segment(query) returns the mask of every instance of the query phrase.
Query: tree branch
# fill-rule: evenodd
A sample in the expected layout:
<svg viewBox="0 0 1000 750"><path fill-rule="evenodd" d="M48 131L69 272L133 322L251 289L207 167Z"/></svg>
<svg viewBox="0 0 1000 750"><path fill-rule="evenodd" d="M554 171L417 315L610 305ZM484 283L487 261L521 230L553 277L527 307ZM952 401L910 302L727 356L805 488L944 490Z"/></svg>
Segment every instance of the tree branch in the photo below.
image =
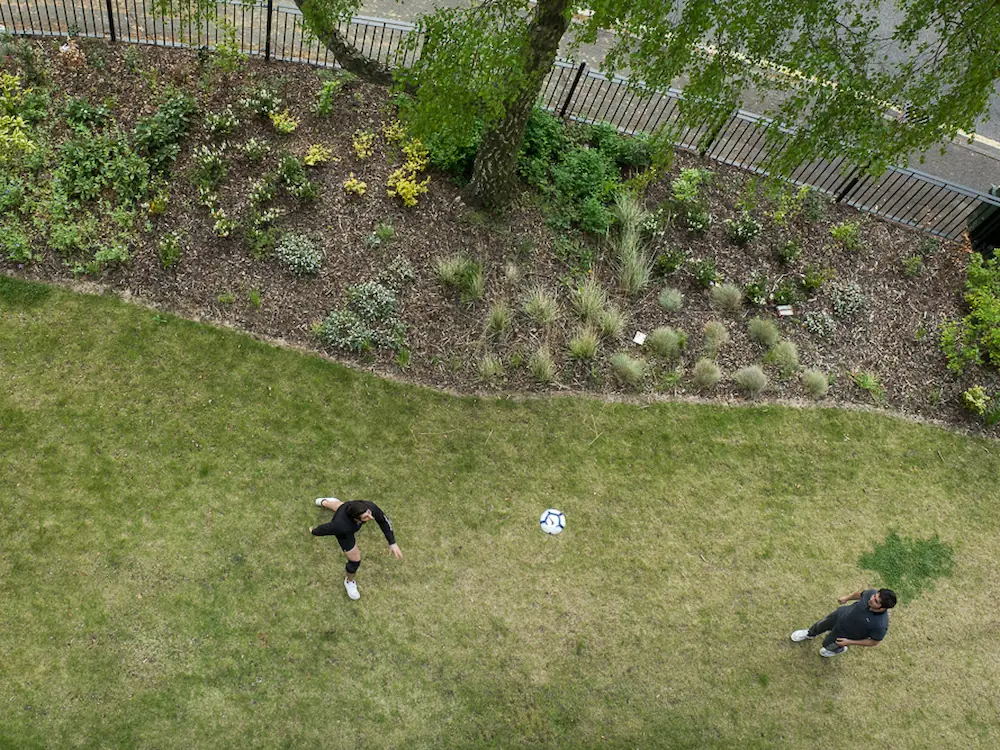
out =
<svg viewBox="0 0 1000 750"><path fill-rule="evenodd" d="M394 71L379 61L366 56L344 38L339 29L328 21L321 26L316 16L308 13L303 7L309 0L294 0L295 4L309 22L309 28L320 42L330 51L342 68L368 82L388 86L394 82Z"/></svg>

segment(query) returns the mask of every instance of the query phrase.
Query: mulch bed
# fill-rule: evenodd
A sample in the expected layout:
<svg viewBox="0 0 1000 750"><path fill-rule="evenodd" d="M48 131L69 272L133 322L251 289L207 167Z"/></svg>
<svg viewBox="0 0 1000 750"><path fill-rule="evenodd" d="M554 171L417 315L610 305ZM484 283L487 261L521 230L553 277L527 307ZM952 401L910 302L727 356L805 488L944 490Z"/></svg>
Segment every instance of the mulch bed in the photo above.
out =
<svg viewBox="0 0 1000 750"><path fill-rule="evenodd" d="M168 209L139 240L128 263L85 279L165 311L236 327L252 334L322 352L348 365L406 381L464 393L529 393L576 392L611 398L698 398L717 403L745 403L732 382L724 379L709 396L693 391L688 373L699 355L704 323L721 319L733 338L716 359L725 374L762 360L765 352L748 338L747 321L754 315L774 319L784 337L797 344L802 365L827 371L834 380L821 405L878 408L964 430L989 432L961 406L961 393L976 382L992 393L1000 392L1000 378L992 368L972 368L960 378L948 373L936 337L941 321L964 315L962 295L968 248L947 242L926 258L920 275L904 274L903 260L916 255L926 236L831 204L824 219L810 222L801 215L784 228L775 225L757 208L765 230L746 247L728 240L723 221L737 216L736 202L749 177L742 172L679 153L669 174L647 190L646 205L653 209L669 195L669 181L685 166L704 166L716 174L707 194L714 224L704 235L672 227L651 242L654 255L667 247L685 247L690 258L713 259L725 280L744 286L754 272L764 271L772 283L798 277L806 265L833 269L838 280L860 283L870 303L826 337L815 337L801 326L806 311L832 311L828 284L787 318L778 318L774 306L745 308L741 316L727 318L712 309L707 294L684 269L652 285L636 300L619 293L608 248L593 239L594 272L628 318L621 340L604 343L595 365L578 364L569 359L566 344L579 326L568 303L568 265L556 257L554 232L547 227L540 200L526 192L504 217L487 217L463 205L456 181L431 169L430 191L410 210L385 194L386 180L402 158L380 135L374 157L359 161L351 145L357 129L376 131L393 118L393 102L387 91L359 82L339 95L333 115L321 118L312 112L321 83L317 71L307 66L250 60L235 74L214 73L209 86L202 84L205 71L191 51L119 45L83 40L86 65L69 65L51 41L35 43L49 61L55 110L62 95L87 96L92 102L114 96L116 117L125 130L154 109L158 94L171 84L197 96L200 110L174 169ZM276 165L280 149L301 155L311 143L330 145L339 161L309 171L320 190L319 200L309 204L282 197L274 203L288 210L277 225L309 235L325 249L324 265L317 277L295 278L273 258L254 259L237 230L229 239L214 236L211 219L189 178L195 146L213 141L201 129L201 116L230 104L242 119L238 132L224 139L236 145L253 136L273 144L263 168L232 153L219 201L230 216L241 216L250 182ZM419 276L400 301L407 328L408 362L389 351L361 355L325 350L312 331L314 323L343 304L348 285L378 279L399 254L409 259ZM660 363L640 390L620 386L607 363L617 350L643 356L631 335L666 325L686 330L690 338L679 381ZM436 279L435 260L458 253L479 259L486 270L486 295L472 305L463 304ZM302 125L292 135L278 135L266 121L245 116L238 100L263 81L274 87ZM535 328L519 308L527 290L539 283L560 294L562 319L548 329ZM63 256L47 250L41 263L22 265L0 260L0 270L11 276L54 283L75 283ZM757 402L811 403L797 377L782 379L765 365L771 383ZM526 363L532 351L547 343L560 368L553 385L535 384ZM500 341L483 333L487 309L501 299L515 311L513 330ZM184 251L177 266L162 269L155 246L159 238L172 229L185 233ZM830 228L840 222L861 220L861 249L852 252L830 238ZM487 384L479 377L478 363L485 353L497 354L505 364L504 378ZM882 404L853 383L850 372L874 372L886 389ZM681 289L686 301L680 312L665 312L656 299L664 284ZM802 257L787 268L778 261L778 248L793 236L803 247ZM362 197L347 195L341 185L351 172L369 185ZM377 224L392 223L396 237L378 245L368 241ZM261 294L259 308L250 301L251 289Z"/></svg>

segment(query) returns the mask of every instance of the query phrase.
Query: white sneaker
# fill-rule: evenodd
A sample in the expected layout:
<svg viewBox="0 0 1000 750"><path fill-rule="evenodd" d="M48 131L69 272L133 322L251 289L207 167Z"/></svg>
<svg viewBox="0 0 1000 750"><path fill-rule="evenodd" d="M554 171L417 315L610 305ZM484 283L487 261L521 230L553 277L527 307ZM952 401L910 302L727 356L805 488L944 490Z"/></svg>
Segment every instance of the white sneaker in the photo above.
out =
<svg viewBox="0 0 1000 750"><path fill-rule="evenodd" d="M833 650L829 650L822 646L819 652L822 657L832 657L840 654L846 652L848 646L843 646Z"/></svg>
<svg viewBox="0 0 1000 750"><path fill-rule="evenodd" d="M350 581L345 578L344 584L348 595L350 599L354 600L358 600L360 596L356 582Z"/></svg>
<svg viewBox="0 0 1000 750"><path fill-rule="evenodd" d="M793 642L801 642L807 640L811 640L817 636L811 636L808 634L808 630L803 629L792 632L790 637Z"/></svg>
<svg viewBox="0 0 1000 750"><path fill-rule="evenodd" d="M331 497L326 497L324 498L317 498L315 501L316 506L321 507L326 507L323 505L323 501L328 500L332 500L336 501L338 499Z"/></svg>

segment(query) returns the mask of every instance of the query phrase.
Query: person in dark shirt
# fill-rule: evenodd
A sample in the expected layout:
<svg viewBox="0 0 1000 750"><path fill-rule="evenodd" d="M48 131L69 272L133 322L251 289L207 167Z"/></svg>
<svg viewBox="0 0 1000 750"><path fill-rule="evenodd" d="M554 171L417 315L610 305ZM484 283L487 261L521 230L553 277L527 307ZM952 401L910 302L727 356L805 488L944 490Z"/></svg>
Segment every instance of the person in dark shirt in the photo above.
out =
<svg viewBox="0 0 1000 750"><path fill-rule="evenodd" d="M853 605L840 607L815 624L807 630L796 630L791 635L791 640L795 642L810 640L825 632L829 633L823 642L820 652L822 657L831 657L845 652L850 645L870 647L878 646L887 634L888 626L888 610L896 605L897 595L890 589L869 589L862 591L858 591L838 599L839 603L843 605L850 601L857 600Z"/></svg>
<svg viewBox="0 0 1000 750"><path fill-rule="evenodd" d="M360 565L361 556L355 540L355 534L369 521L374 519L381 529L389 545L389 551L397 559L402 559L402 553L395 541L393 528L388 518L376 504L368 501L357 501L343 502L335 498L318 498L315 502L318 507L322 507L334 512L333 518L328 522L315 527L310 527L310 532L316 536L335 535L347 558L345 584L349 598L356 600L361 598L354 578Z"/></svg>

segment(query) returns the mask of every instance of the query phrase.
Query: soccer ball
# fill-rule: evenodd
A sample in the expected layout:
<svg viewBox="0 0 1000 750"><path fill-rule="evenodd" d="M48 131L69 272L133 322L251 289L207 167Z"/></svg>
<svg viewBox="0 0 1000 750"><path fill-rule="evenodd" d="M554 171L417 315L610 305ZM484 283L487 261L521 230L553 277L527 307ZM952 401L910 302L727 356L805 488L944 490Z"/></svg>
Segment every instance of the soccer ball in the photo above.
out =
<svg viewBox="0 0 1000 750"><path fill-rule="evenodd" d="M542 514L540 518L540 526L542 531L548 534L555 535L560 533L565 529L566 521L564 514L560 510L554 509L547 509Z"/></svg>

